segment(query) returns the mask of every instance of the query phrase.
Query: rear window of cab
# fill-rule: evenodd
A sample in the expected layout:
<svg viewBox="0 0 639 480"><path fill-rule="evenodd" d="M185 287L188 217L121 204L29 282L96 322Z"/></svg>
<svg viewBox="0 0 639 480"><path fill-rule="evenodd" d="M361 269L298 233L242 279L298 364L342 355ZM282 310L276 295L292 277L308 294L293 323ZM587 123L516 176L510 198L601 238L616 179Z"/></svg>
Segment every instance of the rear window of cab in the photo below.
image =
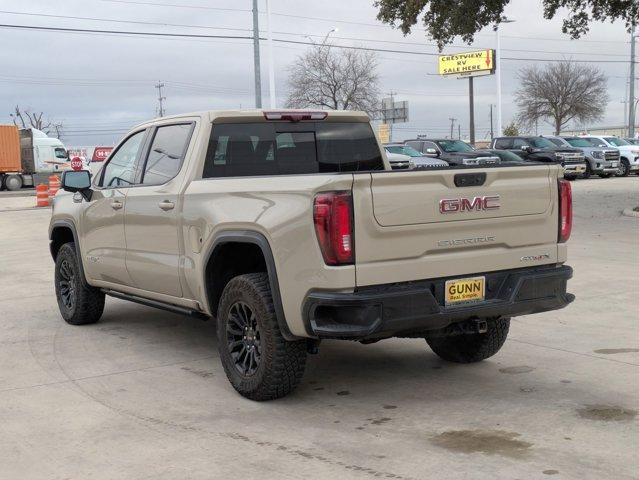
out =
<svg viewBox="0 0 639 480"><path fill-rule="evenodd" d="M212 131L202 176L206 178L244 176L357 172L379 170L384 170L384 165L379 147L370 124L363 122L257 122L237 124L215 124Z"/></svg>

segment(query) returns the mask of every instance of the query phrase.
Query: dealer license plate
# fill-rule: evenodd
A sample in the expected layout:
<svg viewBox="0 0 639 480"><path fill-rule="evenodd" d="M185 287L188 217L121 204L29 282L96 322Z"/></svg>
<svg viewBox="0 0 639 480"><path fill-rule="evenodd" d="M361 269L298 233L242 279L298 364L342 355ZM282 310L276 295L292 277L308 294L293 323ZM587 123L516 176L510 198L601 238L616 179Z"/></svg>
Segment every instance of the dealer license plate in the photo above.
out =
<svg viewBox="0 0 639 480"><path fill-rule="evenodd" d="M445 303L447 306L482 301L485 299L485 279L484 275L479 277L448 280L445 284Z"/></svg>

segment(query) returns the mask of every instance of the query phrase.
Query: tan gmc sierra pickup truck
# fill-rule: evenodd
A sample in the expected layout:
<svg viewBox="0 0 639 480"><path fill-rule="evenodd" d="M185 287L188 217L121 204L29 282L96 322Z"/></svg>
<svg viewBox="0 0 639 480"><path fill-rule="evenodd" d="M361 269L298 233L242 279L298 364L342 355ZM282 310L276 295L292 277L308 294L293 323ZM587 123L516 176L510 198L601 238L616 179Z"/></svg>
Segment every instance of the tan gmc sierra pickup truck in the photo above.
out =
<svg viewBox="0 0 639 480"><path fill-rule="evenodd" d="M55 198L49 232L51 253L55 262L55 290L62 317L73 326L98 322L108 295L179 313L217 320L219 355L231 385L243 396L260 401L286 396L301 381L308 353L315 352L321 339L346 339L368 343L391 337L423 338L442 359L466 364L494 356L506 339L511 317L563 308L575 298L565 290L573 271L565 264L572 221L571 191L558 165L513 162L481 167L453 166L447 168L392 171L365 113L336 111L212 111L161 118L135 127L117 146L94 179L88 171L64 172L63 190Z"/></svg>

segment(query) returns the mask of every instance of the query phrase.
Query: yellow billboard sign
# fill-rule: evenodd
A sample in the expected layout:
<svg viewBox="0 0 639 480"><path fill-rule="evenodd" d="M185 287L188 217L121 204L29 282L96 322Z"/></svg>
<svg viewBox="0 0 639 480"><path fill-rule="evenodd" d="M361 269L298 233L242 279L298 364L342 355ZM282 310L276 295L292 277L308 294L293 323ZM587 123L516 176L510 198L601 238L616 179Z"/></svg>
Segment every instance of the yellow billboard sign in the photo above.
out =
<svg viewBox="0 0 639 480"><path fill-rule="evenodd" d="M390 139L390 132L389 125L384 123L380 124L379 124L377 129L378 137L381 143L389 143Z"/></svg>
<svg viewBox="0 0 639 480"><path fill-rule="evenodd" d="M495 67L494 61L495 53L494 49L488 49L484 50L448 55L440 55L438 64L439 68L439 74L443 76L469 76L488 75L494 73Z"/></svg>

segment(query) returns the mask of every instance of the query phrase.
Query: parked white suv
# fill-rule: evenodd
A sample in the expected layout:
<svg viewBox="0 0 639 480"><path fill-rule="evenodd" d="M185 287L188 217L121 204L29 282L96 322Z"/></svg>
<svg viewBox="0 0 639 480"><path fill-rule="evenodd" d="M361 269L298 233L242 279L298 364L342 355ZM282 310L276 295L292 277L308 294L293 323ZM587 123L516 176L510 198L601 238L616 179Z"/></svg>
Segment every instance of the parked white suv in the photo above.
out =
<svg viewBox="0 0 639 480"><path fill-rule="evenodd" d="M627 176L631 173L639 173L639 146L633 145L621 138L613 136L584 136L590 140L594 140L597 146L617 148L620 152L620 167L618 175L621 176Z"/></svg>

